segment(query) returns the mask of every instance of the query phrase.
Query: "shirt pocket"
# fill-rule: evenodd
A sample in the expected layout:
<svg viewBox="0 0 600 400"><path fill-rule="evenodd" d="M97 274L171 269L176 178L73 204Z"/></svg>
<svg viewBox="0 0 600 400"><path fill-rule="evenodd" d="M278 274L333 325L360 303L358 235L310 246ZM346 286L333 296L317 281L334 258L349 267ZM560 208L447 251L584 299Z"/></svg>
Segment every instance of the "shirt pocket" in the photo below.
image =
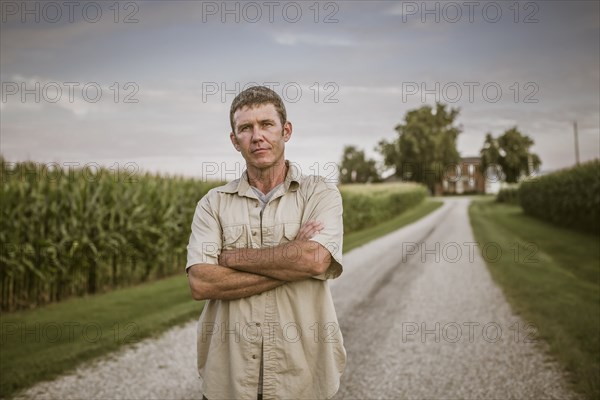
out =
<svg viewBox="0 0 600 400"><path fill-rule="evenodd" d="M236 225L236 226L223 227L223 250L230 250L240 248L244 248L248 247L247 228L243 225Z"/></svg>
<svg viewBox="0 0 600 400"><path fill-rule="evenodd" d="M298 223L284 223L283 226L283 234L282 243L288 242L294 240L296 237L298 233L300 228L300 224Z"/></svg>

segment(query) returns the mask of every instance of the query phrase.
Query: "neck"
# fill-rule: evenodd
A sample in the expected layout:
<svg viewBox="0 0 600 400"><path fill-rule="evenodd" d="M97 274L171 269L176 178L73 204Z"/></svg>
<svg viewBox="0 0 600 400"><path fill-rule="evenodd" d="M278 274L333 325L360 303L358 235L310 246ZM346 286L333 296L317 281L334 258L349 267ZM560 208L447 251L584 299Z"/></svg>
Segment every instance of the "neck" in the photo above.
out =
<svg viewBox="0 0 600 400"><path fill-rule="evenodd" d="M265 169L259 169L247 168L249 184L255 187L265 194L271 191L276 186L284 181L287 173L288 167L285 162L282 162Z"/></svg>

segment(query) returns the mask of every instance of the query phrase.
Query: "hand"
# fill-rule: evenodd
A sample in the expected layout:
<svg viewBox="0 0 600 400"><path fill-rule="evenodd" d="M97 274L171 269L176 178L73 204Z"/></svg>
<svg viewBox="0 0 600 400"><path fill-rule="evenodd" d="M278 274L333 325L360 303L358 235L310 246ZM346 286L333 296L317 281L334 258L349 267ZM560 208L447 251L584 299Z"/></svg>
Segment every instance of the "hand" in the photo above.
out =
<svg viewBox="0 0 600 400"><path fill-rule="evenodd" d="M305 225L301 227L295 239L301 241L306 241L310 239L320 232L324 228L324 224L319 221L308 221Z"/></svg>

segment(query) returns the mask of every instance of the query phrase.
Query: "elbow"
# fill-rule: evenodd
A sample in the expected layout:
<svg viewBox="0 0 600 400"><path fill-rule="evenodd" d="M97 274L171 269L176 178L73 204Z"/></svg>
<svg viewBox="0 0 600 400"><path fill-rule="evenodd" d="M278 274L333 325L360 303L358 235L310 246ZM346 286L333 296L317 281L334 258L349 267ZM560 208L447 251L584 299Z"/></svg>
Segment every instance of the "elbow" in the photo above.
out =
<svg viewBox="0 0 600 400"><path fill-rule="evenodd" d="M223 292L218 286L199 279L191 279L191 276L189 280L192 298L197 301L212 300L229 300L227 293Z"/></svg>
<svg viewBox="0 0 600 400"><path fill-rule="evenodd" d="M200 283L192 283L190 280L190 286L192 298L197 301L207 300L211 298L211 296L209 292L205 286Z"/></svg>
<svg viewBox="0 0 600 400"><path fill-rule="evenodd" d="M202 296L202 294L198 292L192 291L192 296L193 300L197 301L201 301L206 299Z"/></svg>
<svg viewBox="0 0 600 400"><path fill-rule="evenodd" d="M211 287L207 284L205 279L201 275L199 268L190 268L188 275L188 280L192 297L194 300L198 301L207 300L213 298L213 294L211 292Z"/></svg>
<svg viewBox="0 0 600 400"><path fill-rule="evenodd" d="M205 294L205 292L192 289L192 298L196 301L208 300L209 297Z"/></svg>

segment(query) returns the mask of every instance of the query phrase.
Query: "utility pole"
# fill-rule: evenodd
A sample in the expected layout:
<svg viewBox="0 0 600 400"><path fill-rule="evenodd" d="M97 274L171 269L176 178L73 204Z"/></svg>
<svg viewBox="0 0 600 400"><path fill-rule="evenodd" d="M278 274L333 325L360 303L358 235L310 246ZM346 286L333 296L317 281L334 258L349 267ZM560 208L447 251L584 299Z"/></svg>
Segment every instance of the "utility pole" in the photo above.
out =
<svg viewBox="0 0 600 400"><path fill-rule="evenodd" d="M577 122L575 120L573 124L574 128L574 133L575 151L576 165L579 165L580 163L579 149L578 136Z"/></svg>

